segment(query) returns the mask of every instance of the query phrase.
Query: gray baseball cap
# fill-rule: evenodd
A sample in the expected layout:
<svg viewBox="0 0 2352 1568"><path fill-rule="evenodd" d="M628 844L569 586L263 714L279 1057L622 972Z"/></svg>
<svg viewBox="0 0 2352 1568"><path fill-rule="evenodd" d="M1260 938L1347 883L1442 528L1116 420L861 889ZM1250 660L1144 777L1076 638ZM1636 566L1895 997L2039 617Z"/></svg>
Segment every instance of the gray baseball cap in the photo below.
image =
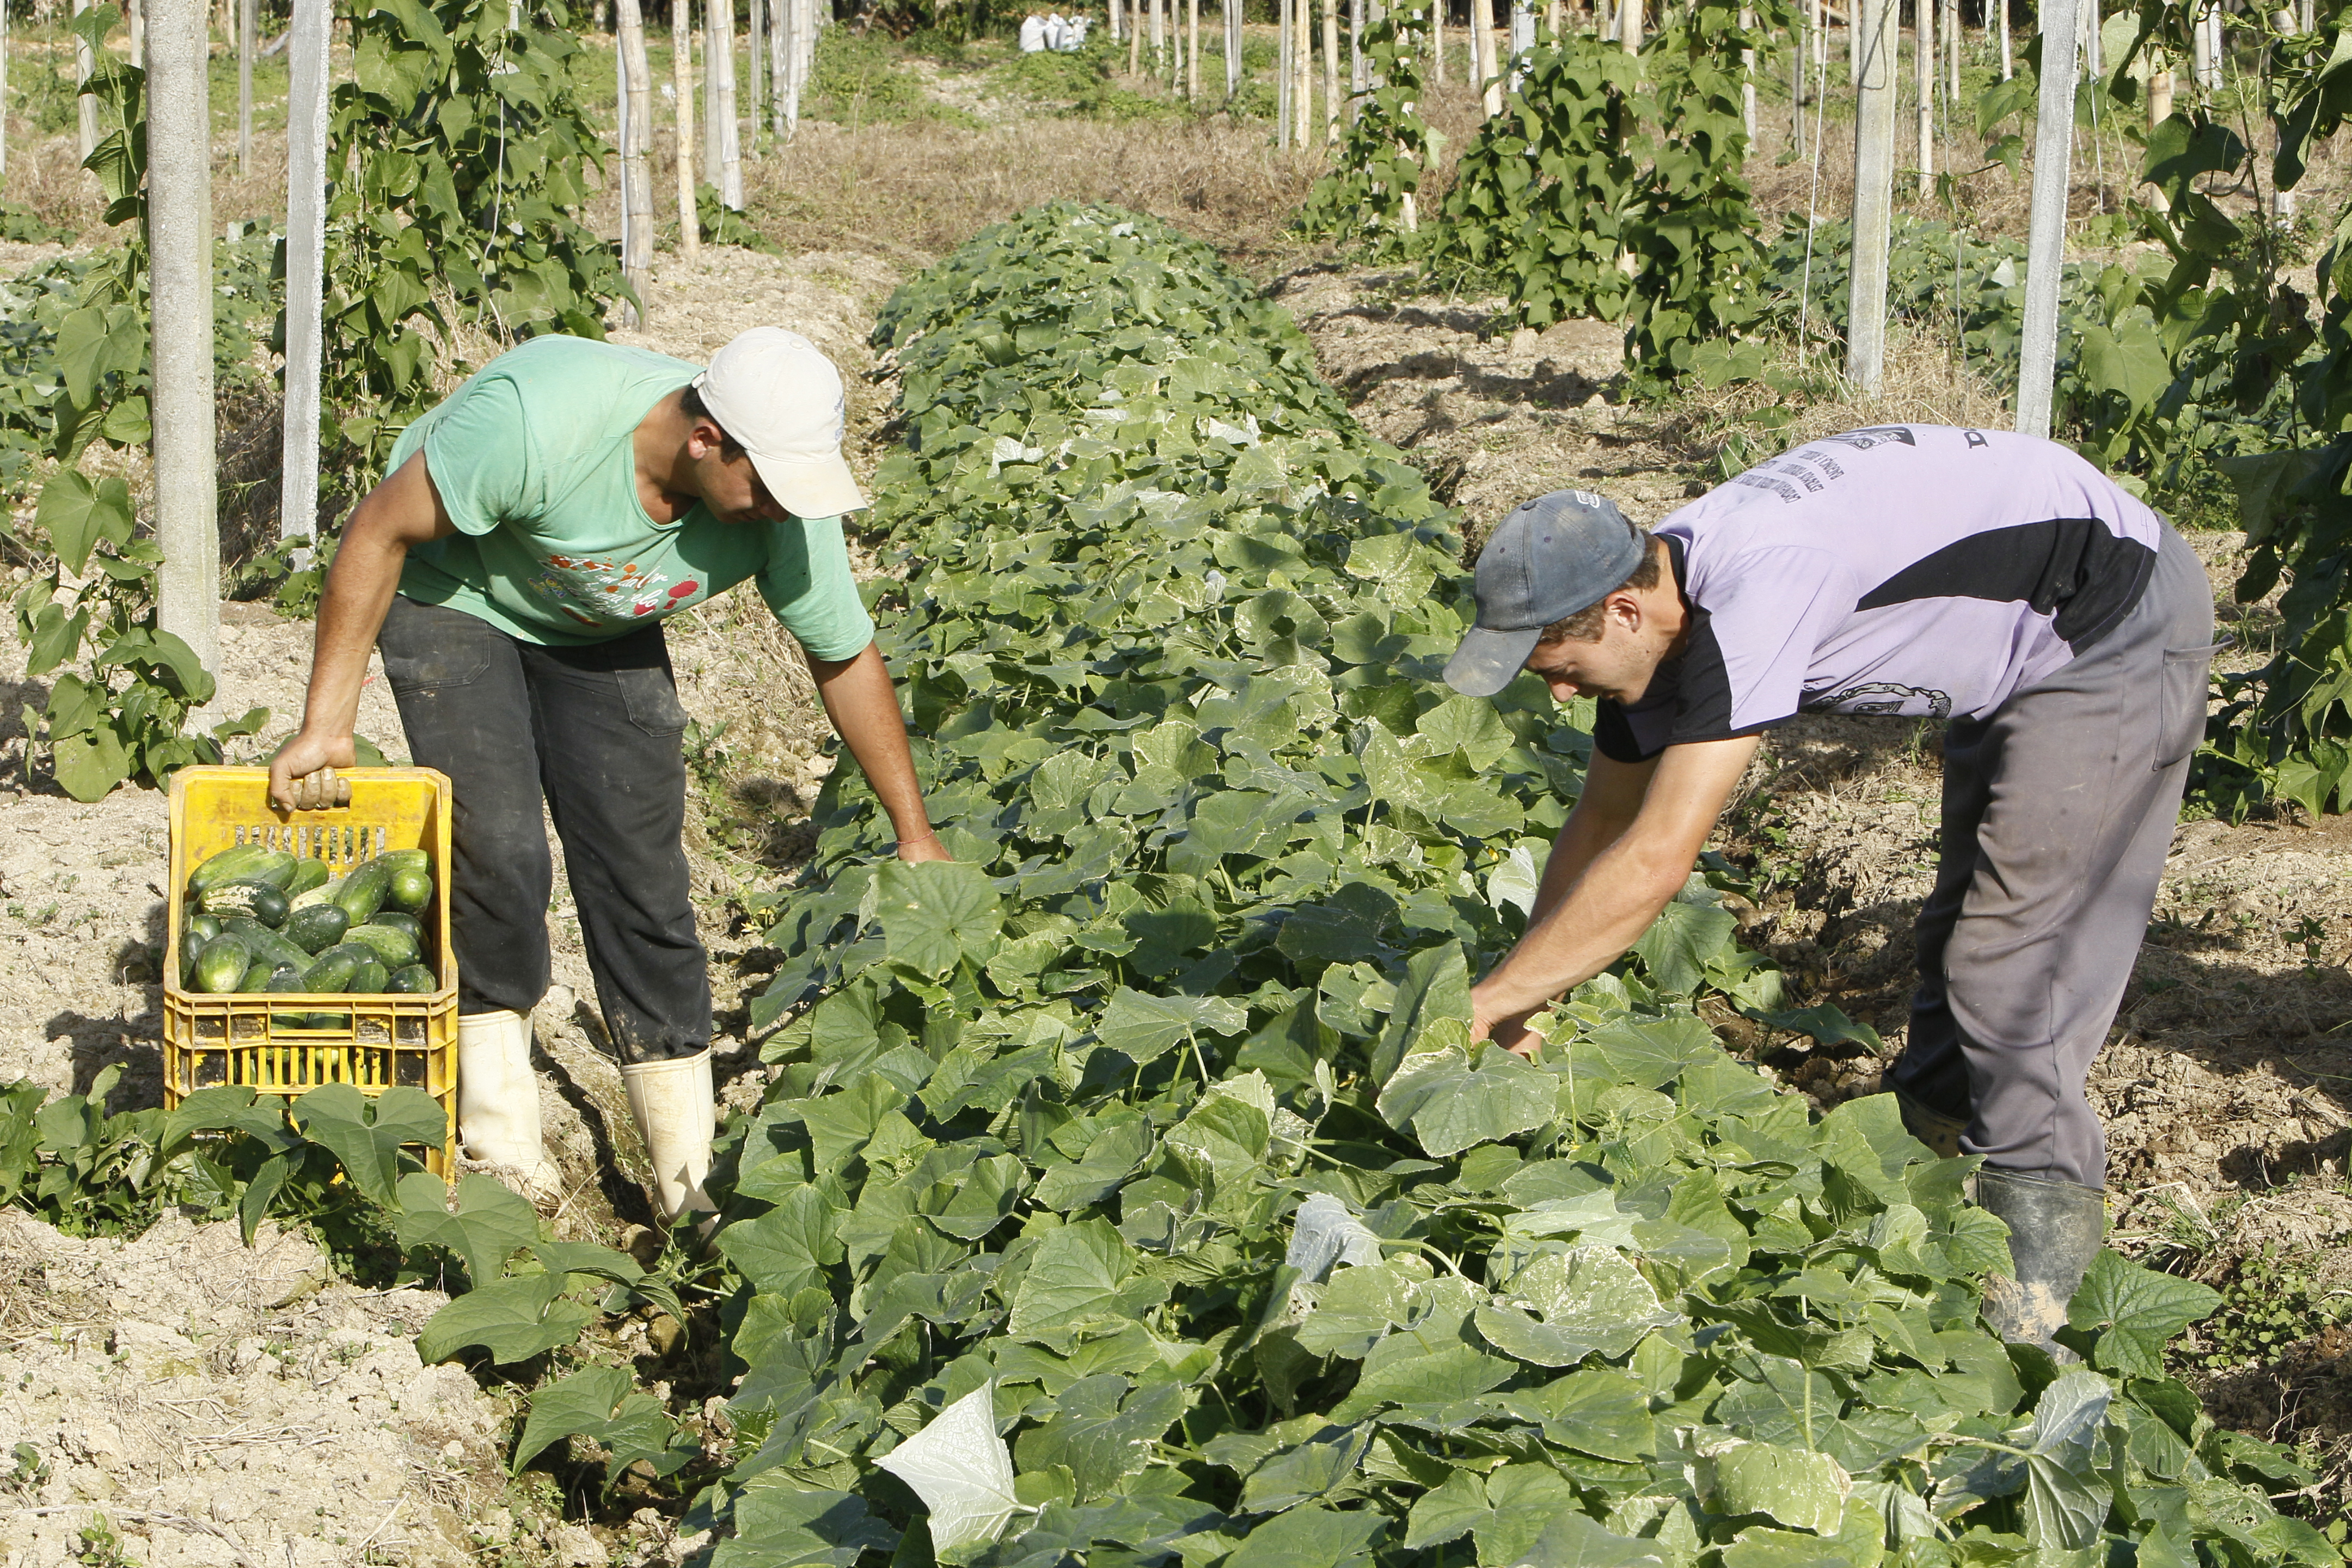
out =
<svg viewBox="0 0 2352 1568"><path fill-rule="evenodd" d="M1644 541L1612 501L1591 492L1560 489L1520 504L1498 526L1478 556L1475 571L1475 622L1446 666L1444 678L1454 689L1471 696L1492 697L1507 686L1535 649L1543 628L1597 603L1629 579L1644 556Z"/></svg>

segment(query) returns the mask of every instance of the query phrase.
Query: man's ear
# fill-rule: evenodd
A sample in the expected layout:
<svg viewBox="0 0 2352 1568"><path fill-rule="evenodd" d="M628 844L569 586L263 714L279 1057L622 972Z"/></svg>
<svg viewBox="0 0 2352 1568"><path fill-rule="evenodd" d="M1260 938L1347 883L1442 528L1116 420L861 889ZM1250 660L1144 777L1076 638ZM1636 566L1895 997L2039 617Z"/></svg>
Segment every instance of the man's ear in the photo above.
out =
<svg viewBox="0 0 2352 1568"><path fill-rule="evenodd" d="M689 456L698 459L720 452L725 443L725 434L713 419L698 416L691 423L687 439Z"/></svg>

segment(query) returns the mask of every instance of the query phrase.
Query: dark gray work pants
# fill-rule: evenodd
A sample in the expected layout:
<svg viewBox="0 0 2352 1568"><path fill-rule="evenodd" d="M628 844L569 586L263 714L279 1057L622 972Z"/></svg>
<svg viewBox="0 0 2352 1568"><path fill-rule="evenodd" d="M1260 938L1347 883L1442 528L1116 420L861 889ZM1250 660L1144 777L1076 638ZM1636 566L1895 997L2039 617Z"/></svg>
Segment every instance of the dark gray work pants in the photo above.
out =
<svg viewBox="0 0 2352 1568"><path fill-rule="evenodd" d="M2084 1094L2086 1076L2118 1008L2153 907L2192 754L2203 732L2213 624L2211 586L2194 551L2168 527L2144 596L2118 626L2055 673L2017 692L1987 718L1952 722L1945 734L1941 861L1936 886L1916 921L1919 975L1906 1048L1888 1080L1922 1104L1969 1122L1960 1146L1997 1168L2099 1187L2105 1184L2104 1131Z"/></svg>
<svg viewBox="0 0 2352 1568"><path fill-rule="evenodd" d="M604 643L566 647L526 643L468 614L394 596L377 641L415 762L447 773L453 784L451 921L462 1015L505 1009L529 1015L551 982L548 927L553 870L541 801L564 846L567 872L605 1027L625 1062L669 1059L698 1053L710 1041L711 995L705 951L697 935L683 840L686 779L681 741L686 722L658 623Z"/></svg>

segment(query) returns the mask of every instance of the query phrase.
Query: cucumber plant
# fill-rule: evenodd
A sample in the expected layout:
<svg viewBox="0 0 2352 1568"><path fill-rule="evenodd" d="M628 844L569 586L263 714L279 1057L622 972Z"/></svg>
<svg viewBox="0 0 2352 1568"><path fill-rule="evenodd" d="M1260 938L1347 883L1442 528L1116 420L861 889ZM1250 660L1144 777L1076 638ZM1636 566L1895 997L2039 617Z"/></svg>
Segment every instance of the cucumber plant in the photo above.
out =
<svg viewBox="0 0 2352 1568"><path fill-rule="evenodd" d="M2161 1360L2167 1340L2213 1307L2211 1291L2102 1254L2063 1333L2080 1367L1997 1341L1978 1316L1982 1278L2009 1263L2002 1228L1962 1196L1969 1162L1933 1160L1878 1098L1818 1116L1723 1053L1692 1007L1695 987L1776 1006L1780 977L1740 959L1701 879L1628 960L1551 1012L1536 1062L1470 1040L1468 980L1521 929L1543 840L1580 784L1590 733L1528 681L1488 705L1452 696L1438 679L1466 614L1451 513L1338 403L1295 325L1204 248L1128 212L1055 204L990 230L901 289L881 315L907 444L877 474L875 527L906 571L903 605L882 616L951 865L896 862L852 769L828 783L815 861L772 906L777 978L755 1009L779 1074L767 1103L731 1131L712 1190L726 1204L716 1244L744 1280L730 1307L735 1464L700 1496L689 1522L729 1525L713 1568L857 1558L1035 1565L1070 1562L1720 1564L2019 1563L2051 1551L2328 1563L2332 1548L2264 1497L2294 1461L2213 1428Z"/></svg>

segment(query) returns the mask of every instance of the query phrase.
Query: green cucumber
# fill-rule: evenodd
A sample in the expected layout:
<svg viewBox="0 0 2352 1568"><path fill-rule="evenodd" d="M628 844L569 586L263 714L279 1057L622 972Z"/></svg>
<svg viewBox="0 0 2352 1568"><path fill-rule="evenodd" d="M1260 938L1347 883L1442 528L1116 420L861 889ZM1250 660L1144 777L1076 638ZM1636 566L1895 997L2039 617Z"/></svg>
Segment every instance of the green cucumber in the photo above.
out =
<svg viewBox="0 0 2352 1568"><path fill-rule="evenodd" d="M412 913L423 910L434 900L435 884L429 872L420 868L403 868L394 870L388 890L387 902L394 910Z"/></svg>
<svg viewBox="0 0 2352 1568"><path fill-rule="evenodd" d="M287 938L304 952L316 954L341 942L351 924L348 916L340 905L328 902L293 910L284 928Z"/></svg>
<svg viewBox="0 0 2352 1568"><path fill-rule="evenodd" d="M417 940L409 933L387 925L370 923L352 927L346 934L345 943L366 946L389 972L417 962L421 956Z"/></svg>
<svg viewBox="0 0 2352 1568"><path fill-rule="evenodd" d="M425 937L423 923L413 915L388 908L381 910L365 923L402 931L409 935L419 943L421 949Z"/></svg>
<svg viewBox="0 0 2352 1568"><path fill-rule="evenodd" d="M372 962L363 954L340 946L320 956L303 975L302 991L315 994L341 992L362 962Z"/></svg>
<svg viewBox="0 0 2352 1568"><path fill-rule="evenodd" d="M344 879L342 886L333 901L342 908L354 926L363 924L383 904L392 879L393 872L378 860L363 864Z"/></svg>
<svg viewBox="0 0 2352 1568"><path fill-rule="evenodd" d="M290 901L292 910L300 910L336 900L346 878L331 878L294 896Z"/></svg>
<svg viewBox="0 0 2352 1568"><path fill-rule="evenodd" d="M301 965L290 963L272 963L257 960L248 969L237 989L240 993L257 994L278 989L287 989L300 981L303 970Z"/></svg>
<svg viewBox="0 0 2352 1568"><path fill-rule="evenodd" d="M197 934L206 941L221 933L222 924L218 918L199 912L191 912L184 921L184 935Z"/></svg>
<svg viewBox="0 0 2352 1568"><path fill-rule="evenodd" d="M252 963L245 945L231 935L213 938L199 952L193 967L193 979L195 990L216 994L236 992Z"/></svg>
<svg viewBox="0 0 2352 1568"><path fill-rule="evenodd" d="M299 859L285 889L290 899L321 886L331 879L331 871L323 860L312 856Z"/></svg>
<svg viewBox="0 0 2352 1568"><path fill-rule="evenodd" d="M378 856L374 863L384 867L396 874L405 868L429 873L431 865L429 854L423 847L388 850Z"/></svg>
<svg viewBox="0 0 2352 1568"><path fill-rule="evenodd" d="M420 963L407 965L394 972L390 976L384 988L387 993L404 994L426 994L437 991L438 987L433 970Z"/></svg>
<svg viewBox="0 0 2352 1568"><path fill-rule="evenodd" d="M220 882L252 878L275 865L273 857L280 853L257 843L236 846L207 858L189 873L186 887L190 895L195 895Z"/></svg>
<svg viewBox="0 0 2352 1568"><path fill-rule="evenodd" d="M389 970L380 962L371 961L358 965L342 988L347 993L357 994L380 994L385 991L389 978Z"/></svg>
<svg viewBox="0 0 2352 1568"><path fill-rule="evenodd" d="M211 885L200 895L201 912L219 917L234 914L245 914L272 929L284 924L291 907L284 891L269 882L257 879L237 879Z"/></svg>

